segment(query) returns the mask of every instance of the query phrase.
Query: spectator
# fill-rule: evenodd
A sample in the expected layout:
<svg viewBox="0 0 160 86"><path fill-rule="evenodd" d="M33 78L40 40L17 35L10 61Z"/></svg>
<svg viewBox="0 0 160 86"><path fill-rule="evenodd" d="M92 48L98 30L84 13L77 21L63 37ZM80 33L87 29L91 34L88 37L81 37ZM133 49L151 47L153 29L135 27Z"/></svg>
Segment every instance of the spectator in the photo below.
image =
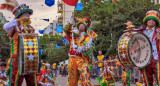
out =
<svg viewBox="0 0 160 86"><path fill-rule="evenodd" d="M53 63L52 68L53 66L53 73L56 77L57 75L57 68L56 63Z"/></svg>
<svg viewBox="0 0 160 86"><path fill-rule="evenodd" d="M0 86L2 85L3 86L8 86L8 81L6 73L6 69L5 71L6 67L6 63L4 62L2 62L0 68L1 66L0 71Z"/></svg>
<svg viewBox="0 0 160 86"><path fill-rule="evenodd" d="M123 86L130 86L131 74L131 70L128 70L128 68L124 68L122 72L122 76Z"/></svg>
<svg viewBox="0 0 160 86"><path fill-rule="evenodd" d="M98 74L98 78L100 74L100 72L102 72L103 71L102 66L103 68L103 61L107 60L106 59L104 56L103 54L102 56L102 51L100 50L99 49L98 54L99 54L96 59L96 62L94 62L98 64L97 70ZM102 71L100 71L100 70L101 70Z"/></svg>
<svg viewBox="0 0 160 86"><path fill-rule="evenodd" d="M62 70L63 68L62 76L63 78L63 76L66 77L67 70L66 69L67 66L64 61L63 65Z"/></svg>
<svg viewBox="0 0 160 86"><path fill-rule="evenodd" d="M60 68L58 64L57 66L57 73L59 76L59 68Z"/></svg>

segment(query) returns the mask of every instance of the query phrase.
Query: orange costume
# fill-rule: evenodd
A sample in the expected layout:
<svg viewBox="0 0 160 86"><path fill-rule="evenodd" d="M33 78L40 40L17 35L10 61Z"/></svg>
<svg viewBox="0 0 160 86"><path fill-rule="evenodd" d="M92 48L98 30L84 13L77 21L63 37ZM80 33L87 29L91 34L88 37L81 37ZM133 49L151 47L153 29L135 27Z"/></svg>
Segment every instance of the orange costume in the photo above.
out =
<svg viewBox="0 0 160 86"><path fill-rule="evenodd" d="M77 86L78 84L78 77L79 79L78 75L81 75L82 86L92 86L92 83L90 81L89 75L90 77L89 70L89 62L88 51L90 50L92 43L92 37L90 37L86 32L82 32L80 35L78 29L72 29L71 31L71 26L73 25L69 24L68 23L68 27L66 27L66 38L69 42L70 44L70 48L68 52L70 58L68 66L69 68L68 81L68 85L71 86ZM89 18L84 18L77 24L77 28L79 28L79 24L83 24L85 25L85 29L88 29L89 25L90 27L91 22Z"/></svg>

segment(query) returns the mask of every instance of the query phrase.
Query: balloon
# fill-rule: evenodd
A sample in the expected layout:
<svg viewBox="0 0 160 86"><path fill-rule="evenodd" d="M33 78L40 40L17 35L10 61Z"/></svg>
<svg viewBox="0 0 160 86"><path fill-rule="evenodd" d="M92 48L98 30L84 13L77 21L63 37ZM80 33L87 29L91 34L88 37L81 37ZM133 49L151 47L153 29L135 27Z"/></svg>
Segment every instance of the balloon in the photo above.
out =
<svg viewBox="0 0 160 86"><path fill-rule="evenodd" d="M50 7L54 5L55 1L56 0L45 0L45 4Z"/></svg>

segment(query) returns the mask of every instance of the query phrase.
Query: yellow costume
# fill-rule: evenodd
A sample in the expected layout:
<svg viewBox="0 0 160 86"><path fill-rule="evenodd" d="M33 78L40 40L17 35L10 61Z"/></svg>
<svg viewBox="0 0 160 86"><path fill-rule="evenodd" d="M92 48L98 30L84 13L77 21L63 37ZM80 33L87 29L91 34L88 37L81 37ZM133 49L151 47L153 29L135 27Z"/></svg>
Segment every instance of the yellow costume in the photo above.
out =
<svg viewBox="0 0 160 86"><path fill-rule="evenodd" d="M82 34L76 33L79 31L76 29L71 30L71 26L73 26L69 24L67 28L66 26L67 31L66 29L66 34L67 34L66 38L69 42L70 44L70 48L68 52L70 57L69 63L68 65L69 69L68 78L68 85L71 86L77 86L78 84L78 77L79 79L78 75L80 75L81 76L82 86L93 86L91 82L90 81L89 74L90 76L89 71L89 63L88 65L89 61L88 52L91 47L92 42L92 38L85 32L80 33ZM88 22L92 22L87 19L89 18L85 18L83 19L77 24L77 28L79 28L79 24L82 23L85 25L85 26L87 30L89 26L86 24L91 24ZM88 23L83 23L86 22Z"/></svg>

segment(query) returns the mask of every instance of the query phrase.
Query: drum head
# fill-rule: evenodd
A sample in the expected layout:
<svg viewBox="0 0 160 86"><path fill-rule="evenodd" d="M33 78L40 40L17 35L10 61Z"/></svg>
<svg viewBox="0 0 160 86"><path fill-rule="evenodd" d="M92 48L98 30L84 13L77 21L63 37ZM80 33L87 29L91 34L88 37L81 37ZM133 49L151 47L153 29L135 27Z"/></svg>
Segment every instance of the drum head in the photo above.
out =
<svg viewBox="0 0 160 86"><path fill-rule="evenodd" d="M148 38L148 37L143 34L139 33L132 33L132 35L129 41L128 46L128 53L129 57L132 61L134 65L140 68L142 68L146 66L150 63L152 56L152 47L150 42Z"/></svg>

